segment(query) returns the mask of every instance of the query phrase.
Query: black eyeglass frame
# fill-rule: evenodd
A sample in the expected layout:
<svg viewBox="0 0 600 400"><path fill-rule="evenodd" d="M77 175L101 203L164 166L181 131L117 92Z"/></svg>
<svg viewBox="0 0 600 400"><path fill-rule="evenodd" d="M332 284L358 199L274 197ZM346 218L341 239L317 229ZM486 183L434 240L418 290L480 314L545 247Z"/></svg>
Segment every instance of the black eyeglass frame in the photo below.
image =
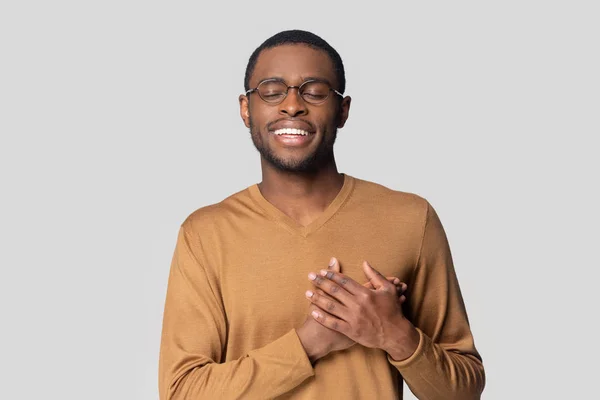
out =
<svg viewBox="0 0 600 400"><path fill-rule="evenodd" d="M309 83L315 83L313 82L323 83L329 86L329 91L332 91L339 96L343 98L344 96L341 92L331 87L331 85L326 81L315 79L311 79L304 81L301 85L297 86L289 86L285 81L278 79L273 78L269 78L262 81L258 84L256 88L249 89L245 93L246 96L254 92L257 92L260 98L266 103L272 105L277 105L283 102L287 97L288 93L290 89L297 89L301 97L306 103L316 105L322 104L329 99L329 95L322 100L316 103L314 102L308 101L302 96L301 92L301 88L305 85ZM283 97L279 100L275 102L265 100L260 94L259 88L262 84L267 82L276 82L281 83L287 86L286 90Z"/></svg>

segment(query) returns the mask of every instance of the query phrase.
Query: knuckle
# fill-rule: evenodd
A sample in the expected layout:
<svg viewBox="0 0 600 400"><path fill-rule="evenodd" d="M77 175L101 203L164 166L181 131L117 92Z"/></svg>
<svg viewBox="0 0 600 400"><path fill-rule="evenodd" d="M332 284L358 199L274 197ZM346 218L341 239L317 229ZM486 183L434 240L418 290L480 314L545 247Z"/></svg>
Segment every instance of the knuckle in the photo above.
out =
<svg viewBox="0 0 600 400"><path fill-rule="evenodd" d="M340 287L336 285L332 285L332 288L331 289L332 293L337 293L339 291Z"/></svg>
<svg viewBox="0 0 600 400"><path fill-rule="evenodd" d="M359 295L359 305L363 305L369 301L371 296L369 292L364 292Z"/></svg>
<svg viewBox="0 0 600 400"><path fill-rule="evenodd" d="M367 310L367 306L369 303L371 298L370 294L366 293L359 296L357 304L357 310L359 313L363 313Z"/></svg>
<svg viewBox="0 0 600 400"><path fill-rule="evenodd" d="M334 310L336 306L334 302L330 301L329 301L326 306L326 307L328 311L332 311Z"/></svg>
<svg viewBox="0 0 600 400"><path fill-rule="evenodd" d="M357 312L358 315L362 315L366 313L366 308L364 304L360 303L359 303L356 308Z"/></svg>
<svg viewBox="0 0 600 400"><path fill-rule="evenodd" d="M348 325L346 322L343 322L339 324L338 331L348 336L349 332Z"/></svg>

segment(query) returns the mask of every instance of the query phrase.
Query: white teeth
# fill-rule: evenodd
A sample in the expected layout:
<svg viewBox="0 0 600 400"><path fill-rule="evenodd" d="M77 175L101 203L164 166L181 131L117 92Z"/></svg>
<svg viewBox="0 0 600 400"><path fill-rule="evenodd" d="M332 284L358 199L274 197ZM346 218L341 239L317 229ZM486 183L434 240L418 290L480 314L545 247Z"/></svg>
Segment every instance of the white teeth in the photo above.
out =
<svg viewBox="0 0 600 400"><path fill-rule="evenodd" d="M300 129L290 128L282 128L284 129L279 129L273 132L274 134L279 135L300 135L307 136L309 133L306 131Z"/></svg>

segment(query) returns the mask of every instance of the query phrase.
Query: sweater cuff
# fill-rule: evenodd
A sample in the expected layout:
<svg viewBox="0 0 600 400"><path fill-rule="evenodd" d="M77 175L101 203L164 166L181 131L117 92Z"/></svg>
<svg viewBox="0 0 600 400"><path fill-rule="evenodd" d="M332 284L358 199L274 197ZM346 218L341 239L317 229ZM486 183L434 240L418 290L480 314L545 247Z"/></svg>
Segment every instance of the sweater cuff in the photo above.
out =
<svg viewBox="0 0 600 400"><path fill-rule="evenodd" d="M261 348L256 350L250 351L249 354L266 365L276 366L280 370L285 369L288 373L284 375L284 379L288 384L292 384L294 387L307 378L314 375L314 370L298 336L295 329L292 329L276 340Z"/></svg>
<svg viewBox="0 0 600 400"><path fill-rule="evenodd" d="M407 368L412 366L417 363L423 358L425 347L425 342L427 341L427 337L419 328L415 327L415 328L419 334L419 343L416 349L411 356L406 359L399 361L394 360L389 354L387 356L388 362L395 367L400 371Z"/></svg>
<svg viewBox="0 0 600 400"><path fill-rule="evenodd" d="M291 329L287 334L282 337L283 341L282 346L285 349L290 353L290 356L294 357L299 363L298 369L307 375L305 377L314 376L314 369L298 335L296 329Z"/></svg>

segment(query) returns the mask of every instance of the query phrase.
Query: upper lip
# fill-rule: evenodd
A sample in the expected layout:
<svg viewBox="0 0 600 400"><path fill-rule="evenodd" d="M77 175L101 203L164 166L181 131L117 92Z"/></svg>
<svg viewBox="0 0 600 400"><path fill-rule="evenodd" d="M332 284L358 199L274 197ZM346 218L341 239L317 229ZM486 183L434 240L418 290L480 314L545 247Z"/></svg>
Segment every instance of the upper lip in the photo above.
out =
<svg viewBox="0 0 600 400"><path fill-rule="evenodd" d="M275 131L279 129L289 128L298 129L306 131L310 133L315 133L311 125L305 121L299 120L280 120L270 125L269 130L271 131Z"/></svg>

